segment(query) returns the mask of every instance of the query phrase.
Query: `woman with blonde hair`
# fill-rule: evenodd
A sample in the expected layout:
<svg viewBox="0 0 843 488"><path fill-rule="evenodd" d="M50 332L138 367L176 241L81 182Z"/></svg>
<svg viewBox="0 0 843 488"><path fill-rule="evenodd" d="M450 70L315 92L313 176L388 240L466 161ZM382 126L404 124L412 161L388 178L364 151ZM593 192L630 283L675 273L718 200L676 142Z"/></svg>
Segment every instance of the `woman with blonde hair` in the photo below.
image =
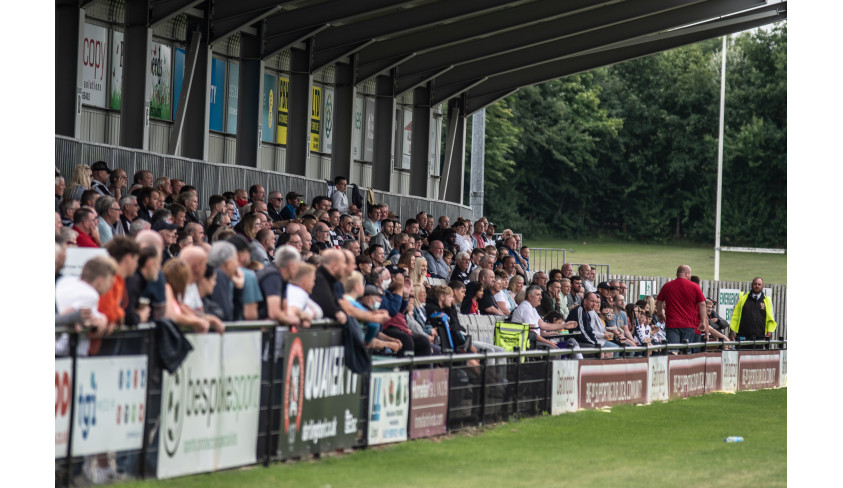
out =
<svg viewBox="0 0 843 488"><path fill-rule="evenodd" d="M261 222L257 213L252 213L245 216L241 221L242 225L240 232L247 238L249 242L255 239L257 234L261 229Z"/></svg>
<svg viewBox="0 0 843 488"><path fill-rule="evenodd" d="M427 263L426 259L416 259L414 268L410 271L410 275L411 281L413 285L419 285L424 286L426 290L429 289L429 285L427 281Z"/></svg>
<svg viewBox="0 0 843 488"><path fill-rule="evenodd" d="M513 310L523 301L525 297L524 286L524 280L523 276L517 274L509 280L508 285L506 290L512 301L516 305L510 309Z"/></svg>
<svg viewBox="0 0 843 488"><path fill-rule="evenodd" d="M89 165L85 164L80 164L75 167L71 179L67 184L63 196L63 198L67 200L72 199L81 200L82 193L86 190L91 189L92 171Z"/></svg>
<svg viewBox="0 0 843 488"><path fill-rule="evenodd" d="M211 323L205 318L199 316L183 303L186 290L191 280L191 271L189 266L184 260L175 257L168 260L164 265L162 271L165 277L166 312L165 317L170 319L179 326L187 326L192 327L194 331L202 333L207 332Z"/></svg>

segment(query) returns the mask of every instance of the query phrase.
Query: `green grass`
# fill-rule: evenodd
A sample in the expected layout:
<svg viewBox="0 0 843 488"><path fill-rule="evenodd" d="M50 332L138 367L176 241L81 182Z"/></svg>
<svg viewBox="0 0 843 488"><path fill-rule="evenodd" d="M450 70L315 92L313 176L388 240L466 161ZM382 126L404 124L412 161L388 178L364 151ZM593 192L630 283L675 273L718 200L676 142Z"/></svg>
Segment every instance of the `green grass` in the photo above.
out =
<svg viewBox="0 0 843 488"><path fill-rule="evenodd" d="M153 481L124 485L162 488L179 487L331 487L512 487L554 486L591 487L621 486L638 487L700 487L787 486L787 389L776 389L730 394L715 394L643 406L624 405L612 408L610 412L591 410L557 416L545 416L499 425L482 432L415 441L357 451L349 455L328 457L321 460L273 465L269 468L255 467L157 482ZM742 435L746 442L729 445L722 440L729 435Z"/></svg>
<svg viewBox="0 0 843 488"><path fill-rule="evenodd" d="M567 262L578 263L609 264L611 273L618 274L673 277L678 266L682 264L690 264L693 274L710 281L714 276L714 252L712 248L698 245L670 244L642 244L619 241L576 241L545 238L525 240L525 244L532 248L544 248L567 249ZM767 284L787 284L787 255L721 252L720 263L720 280L729 281L749 281L756 276L762 276Z"/></svg>

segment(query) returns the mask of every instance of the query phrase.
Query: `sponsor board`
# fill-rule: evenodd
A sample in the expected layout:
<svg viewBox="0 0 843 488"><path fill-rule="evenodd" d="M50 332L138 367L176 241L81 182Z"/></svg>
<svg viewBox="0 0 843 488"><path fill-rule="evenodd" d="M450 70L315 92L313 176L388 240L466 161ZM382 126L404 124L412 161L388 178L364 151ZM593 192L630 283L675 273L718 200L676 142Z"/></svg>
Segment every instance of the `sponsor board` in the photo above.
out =
<svg viewBox="0 0 843 488"><path fill-rule="evenodd" d="M363 147L362 143L363 133L364 117L363 112L364 102L363 98L355 95L353 109L354 113L353 118L354 118L352 132L352 160L360 160L363 156Z"/></svg>
<svg viewBox="0 0 843 488"><path fill-rule="evenodd" d="M439 435L447 433L446 424L447 419L449 368L435 368L433 369L414 370L412 374L412 400L410 414L410 435L411 439Z"/></svg>
<svg viewBox="0 0 843 488"><path fill-rule="evenodd" d="M718 391L722 391L722 363L721 354L718 352L711 352L706 354L706 363L705 368L706 374L705 393L710 393Z"/></svg>
<svg viewBox="0 0 843 488"><path fill-rule="evenodd" d="M579 408L596 408L621 404L647 403L648 373L649 369L647 359L641 359L631 359L615 360L608 362L593 360L579 362Z"/></svg>
<svg viewBox="0 0 843 488"><path fill-rule="evenodd" d="M738 367L738 351L731 350L721 352L721 391L733 392L737 391Z"/></svg>
<svg viewBox="0 0 843 488"><path fill-rule="evenodd" d="M332 150L334 103L334 91L329 88L324 88L324 101L325 99L322 129L323 152L327 154L331 154Z"/></svg>
<svg viewBox="0 0 843 488"><path fill-rule="evenodd" d="M668 360L667 356L653 356L648 359L648 388L647 403L651 403L657 401L668 401L668 383L667 378Z"/></svg>
<svg viewBox="0 0 843 488"><path fill-rule="evenodd" d="M668 357L668 373L669 399L685 398L700 395L706 392L706 382L717 383L720 371L706 371L706 353L697 353L688 355Z"/></svg>
<svg viewBox="0 0 843 488"><path fill-rule="evenodd" d="M311 105L311 122L309 146L312 152L319 152L321 146L320 133L322 114L322 88L317 86L312 86Z"/></svg>
<svg viewBox="0 0 843 488"><path fill-rule="evenodd" d="M65 264L61 271L62 276L81 276L81 272L84 265L87 261L97 256L108 256L108 251L103 248L91 248L69 247L66 250Z"/></svg>
<svg viewBox="0 0 843 488"><path fill-rule="evenodd" d="M161 424L159 434L157 475L159 479L220 469L255 463L260 397L261 360L260 351L261 339L260 332L236 332L223 334L186 335L193 348L175 374L163 373L162 384Z"/></svg>
<svg viewBox="0 0 843 488"><path fill-rule="evenodd" d="M264 73L262 105L261 132L261 140L265 142L276 142L276 123L278 119L276 111L279 101L278 95L279 85L278 77ZM284 141L286 141L286 125L284 128ZM281 133L280 127L277 132ZM286 114L285 116L285 125L286 123Z"/></svg>
<svg viewBox="0 0 843 488"><path fill-rule="evenodd" d="M126 356L81 358L77 360L76 372L77 378L76 387L72 400L74 404L74 423L71 452L73 456L81 456L113 451L136 449L142 448L147 384L147 357L142 355Z"/></svg>
<svg viewBox="0 0 843 488"><path fill-rule="evenodd" d="M82 50L80 54L82 77L81 96L83 104L101 107L106 107L107 91L107 79L106 75L108 68L107 60L109 52L107 28L91 24L85 22L82 44Z"/></svg>
<svg viewBox="0 0 843 488"><path fill-rule="evenodd" d="M124 37L122 32L114 30L112 32L112 49L111 72L111 84L109 102L109 108L120 111L122 103L122 77L123 71Z"/></svg>
<svg viewBox="0 0 843 488"><path fill-rule="evenodd" d="M288 117L289 107L289 96L290 82L289 78L279 76L277 90L277 101L275 101L277 108L277 137L276 142L283 145L287 144ZM270 95L270 105L272 104L272 98ZM268 127L272 127L271 119ZM270 113L272 112L272 107L270 106ZM265 86L265 95L267 90Z"/></svg>
<svg viewBox="0 0 843 488"><path fill-rule="evenodd" d="M372 445L403 441L407 440L407 425L409 409L410 385L408 372L374 372L370 374L368 444Z"/></svg>
<svg viewBox="0 0 843 488"><path fill-rule="evenodd" d="M70 420L69 416L70 412L70 406L72 402L72 360L69 358L55 358L55 458L63 458L67 456Z"/></svg>
<svg viewBox="0 0 843 488"><path fill-rule="evenodd" d="M778 351L739 351L738 374L738 390L751 390L767 388L776 388L779 384L779 380L780 360Z"/></svg>
<svg viewBox="0 0 843 488"><path fill-rule="evenodd" d="M156 42L152 42L150 49L150 64L149 68L151 77L150 82L149 103L149 114L150 118L165 120L172 120L172 98L171 89L172 51L172 47Z"/></svg>
<svg viewBox="0 0 843 488"><path fill-rule="evenodd" d="M551 414L556 415L567 412L576 412L579 406L578 383L577 378L579 361L575 360L557 360L553 362L553 374L551 405Z"/></svg>
<svg viewBox="0 0 843 488"><path fill-rule="evenodd" d="M301 329L297 332L285 334L284 347L285 372L281 414L281 434L278 447L278 455L287 458L351 447L356 443L358 433L357 424L360 407L360 376L353 373L344 365L344 350L340 329L316 330Z"/></svg>
<svg viewBox="0 0 843 488"><path fill-rule="evenodd" d="M779 352L780 358L780 372L779 387L787 387L787 350L782 350Z"/></svg>
<svg viewBox="0 0 843 488"><path fill-rule="evenodd" d="M722 318L728 322L730 321L736 304L739 298L741 291L738 289L720 289L719 292L718 309L718 313Z"/></svg>

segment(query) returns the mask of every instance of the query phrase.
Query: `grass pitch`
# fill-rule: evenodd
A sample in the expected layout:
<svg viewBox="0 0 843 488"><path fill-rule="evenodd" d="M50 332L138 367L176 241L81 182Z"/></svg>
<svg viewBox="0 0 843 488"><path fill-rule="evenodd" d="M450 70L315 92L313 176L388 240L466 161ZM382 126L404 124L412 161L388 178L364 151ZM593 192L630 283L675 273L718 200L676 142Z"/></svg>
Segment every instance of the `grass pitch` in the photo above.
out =
<svg viewBox="0 0 843 488"><path fill-rule="evenodd" d="M499 425L482 431L371 448L346 455L293 463L276 464L269 468L254 467L163 481L153 481L124 485L162 488L177 487L319 487L480 487L484 488L551 486L588 487L710 487L787 486L787 389L776 389L728 394L715 394L642 406L617 406L608 411L591 410L557 416L543 416ZM725 443L724 438L731 435L744 436L744 443Z"/></svg>

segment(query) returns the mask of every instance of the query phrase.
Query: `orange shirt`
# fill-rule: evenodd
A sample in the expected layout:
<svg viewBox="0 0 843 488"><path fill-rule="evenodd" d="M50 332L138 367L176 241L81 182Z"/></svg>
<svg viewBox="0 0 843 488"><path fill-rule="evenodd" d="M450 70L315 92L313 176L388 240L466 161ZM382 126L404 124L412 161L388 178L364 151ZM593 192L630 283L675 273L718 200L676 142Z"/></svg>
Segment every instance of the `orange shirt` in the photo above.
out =
<svg viewBox="0 0 843 488"><path fill-rule="evenodd" d="M110 323L114 323L119 325L123 325L125 314L125 308L128 304L128 297L123 277L117 274L113 285L110 290L100 297L98 304L98 310L105 315Z"/></svg>

